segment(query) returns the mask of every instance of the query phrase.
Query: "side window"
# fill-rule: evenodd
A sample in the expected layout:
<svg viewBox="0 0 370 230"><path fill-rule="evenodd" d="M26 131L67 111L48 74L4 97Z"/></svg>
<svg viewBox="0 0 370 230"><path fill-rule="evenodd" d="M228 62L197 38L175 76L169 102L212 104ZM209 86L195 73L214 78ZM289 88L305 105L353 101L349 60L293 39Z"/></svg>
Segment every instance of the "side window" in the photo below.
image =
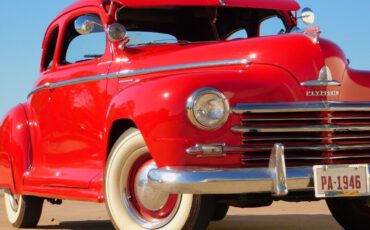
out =
<svg viewBox="0 0 370 230"><path fill-rule="evenodd" d="M47 45L44 55L44 59L42 62L42 68L44 71L49 69L52 67L55 50L59 32L59 28L57 27L51 32Z"/></svg>
<svg viewBox="0 0 370 230"><path fill-rule="evenodd" d="M228 35L225 40L232 40L241 39L248 38L248 34L246 30L243 28L238 30L237 30Z"/></svg>
<svg viewBox="0 0 370 230"><path fill-rule="evenodd" d="M260 25L260 36L268 36L273 35L282 34L286 32L286 28L282 20L277 16L273 16L262 21Z"/></svg>
<svg viewBox="0 0 370 230"><path fill-rule="evenodd" d="M88 33L78 33L75 27L75 22L76 18L69 23L65 35L63 45L61 61L61 65L66 65L95 59L100 57L104 54L106 46L106 38L100 19L96 19L98 20L98 24L93 26L102 28L98 30L93 30ZM91 15L86 15L90 18L93 17L97 18L99 16L90 14Z"/></svg>

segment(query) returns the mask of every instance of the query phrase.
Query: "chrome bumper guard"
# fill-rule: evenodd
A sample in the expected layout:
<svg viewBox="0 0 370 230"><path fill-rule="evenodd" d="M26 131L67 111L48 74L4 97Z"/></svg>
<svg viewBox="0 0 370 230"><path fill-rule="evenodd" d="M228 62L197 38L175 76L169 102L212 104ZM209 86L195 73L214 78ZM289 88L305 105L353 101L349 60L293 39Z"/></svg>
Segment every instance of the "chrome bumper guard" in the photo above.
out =
<svg viewBox="0 0 370 230"><path fill-rule="evenodd" d="M276 196L283 196L288 194L288 190L313 190L313 171L312 167L301 167L285 168L284 147L282 144L275 144L272 149L268 168L210 168L188 167L169 167L153 169L148 173L149 185L156 189L170 193L179 194L227 194L250 193L270 192Z"/></svg>

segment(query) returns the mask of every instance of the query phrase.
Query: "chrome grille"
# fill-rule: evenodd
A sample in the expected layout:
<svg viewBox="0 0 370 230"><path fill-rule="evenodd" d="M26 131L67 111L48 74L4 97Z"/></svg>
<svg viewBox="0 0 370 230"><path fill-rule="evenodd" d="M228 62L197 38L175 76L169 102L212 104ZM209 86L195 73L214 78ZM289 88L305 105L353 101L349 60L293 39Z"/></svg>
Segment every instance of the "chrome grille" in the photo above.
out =
<svg viewBox="0 0 370 230"><path fill-rule="evenodd" d="M241 115L241 124L237 126L232 127L232 131L241 134L241 146L226 150L230 152L243 154L242 161L245 165L257 166L255 165L265 166L268 162L272 147L276 143L282 143L285 147L285 154L286 164L290 166L322 164L347 163L370 163L370 103L324 102L301 102L297 103L270 103L248 104L239 104L233 108L233 112Z"/></svg>

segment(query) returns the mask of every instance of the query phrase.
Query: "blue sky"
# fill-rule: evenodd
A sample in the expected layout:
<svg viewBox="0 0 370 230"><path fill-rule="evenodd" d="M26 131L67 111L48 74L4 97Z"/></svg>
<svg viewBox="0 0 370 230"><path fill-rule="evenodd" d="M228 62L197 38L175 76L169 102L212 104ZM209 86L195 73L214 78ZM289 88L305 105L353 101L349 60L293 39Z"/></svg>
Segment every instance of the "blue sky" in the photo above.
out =
<svg viewBox="0 0 370 230"><path fill-rule="evenodd" d="M25 100L39 74L39 63L41 52L41 45L45 29L50 21L64 8L74 2L74 0L34 0L30 1L22 0L17 1L2 1L0 9L0 29L1 33L0 40L0 119L4 116L7 111L13 106ZM370 6L370 1L349 1L327 0L323 1L317 0L303 0L298 2L304 7L307 6L313 9L316 15L316 20L315 24L321 27L323 37L328 38L340 45L351 61L351 67L361 69L370 70L370 25L368 17Z"/></svg>

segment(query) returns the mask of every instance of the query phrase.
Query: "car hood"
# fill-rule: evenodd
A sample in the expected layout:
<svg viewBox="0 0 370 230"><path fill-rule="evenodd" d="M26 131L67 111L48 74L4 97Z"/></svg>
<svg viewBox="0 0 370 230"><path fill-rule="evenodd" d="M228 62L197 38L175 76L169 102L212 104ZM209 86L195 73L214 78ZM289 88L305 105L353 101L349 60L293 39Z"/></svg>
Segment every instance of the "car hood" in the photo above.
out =
<svg viewBox="0 0 370 230"><path fill-rule="evenodd" d="M126 60L123 69L126 70L141 70L196 63L215 62L241 59L245 59L251 64L259 64L276 66L281 68L290 73L299 83L312 80L317 80L321 69L325 64L325 62L320 45L316 44L309 37L299 34L289 34L285 35L281 35L258 38L254 38L231 41L214 42L179 45L181 44L147 46L128 48L125 50L131 60Z"/></svg>

